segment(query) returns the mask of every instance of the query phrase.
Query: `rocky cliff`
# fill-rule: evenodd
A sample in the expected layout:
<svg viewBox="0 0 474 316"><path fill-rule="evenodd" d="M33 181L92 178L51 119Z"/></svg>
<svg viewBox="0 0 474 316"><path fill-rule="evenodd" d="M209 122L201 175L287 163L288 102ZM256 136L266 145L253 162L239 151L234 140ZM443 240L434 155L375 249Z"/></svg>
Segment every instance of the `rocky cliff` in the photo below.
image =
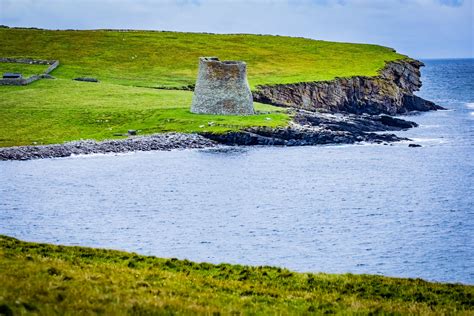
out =
<svg viewBox="0 0 474 316"><path fill-rule="evenodd" d="M388 114L392 115L405 113L411 111L425 111L443 109L433 103L414 95L414 92L419 90L421 86L420 73L420 67L425 66L422 62L410 59L388 62L376 77L365 77L359 76L347 78L337 78L331 81L311 82L265 86L258 86L253 95L255 101L286 107L292 107L311 111L322 110L333 112L344 112L356 114L366 113L373 114Z"/></svg>

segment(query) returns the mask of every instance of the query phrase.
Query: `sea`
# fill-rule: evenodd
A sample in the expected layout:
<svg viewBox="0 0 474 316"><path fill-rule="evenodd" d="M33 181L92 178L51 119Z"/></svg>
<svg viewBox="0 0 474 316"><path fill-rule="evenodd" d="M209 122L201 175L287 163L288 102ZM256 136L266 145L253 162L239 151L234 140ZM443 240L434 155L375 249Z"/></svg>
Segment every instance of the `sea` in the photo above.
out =
<svg viewBox="0 0 474 316"><path fill-rule="evenodd" d="M422 73L423 86L418 95L445 107L446 111L413 114L401 117L417 122L420 126L397 134L413 140L389 145L375 144L337 145L298 147L225 147L201 150L177 150L166 152L142 152L114 155L77 156L68 158L0 162L0 233L28 241L117 249L161 257L185 259L201 262L280 266L302 272L373 274L398 277L420 278L431 281L474 284L474 59L455 59L451 60L426 60ZM409 148L408 143L417 143L423 147Z"/></svg>

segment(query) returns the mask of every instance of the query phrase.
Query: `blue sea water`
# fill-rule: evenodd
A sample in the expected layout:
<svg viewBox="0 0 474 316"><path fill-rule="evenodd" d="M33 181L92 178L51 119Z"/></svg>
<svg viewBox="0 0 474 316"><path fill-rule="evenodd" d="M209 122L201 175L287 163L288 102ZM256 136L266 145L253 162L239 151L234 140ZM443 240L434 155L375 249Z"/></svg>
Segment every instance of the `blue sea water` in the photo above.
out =
<svg viewBox="0 0 474 316"><path fill-rule="evenodd" d="M73 157L64 159L0 162L0 233L31 241L120 249L164 257L174 257L199 261L282 266L299 271L338 273L352 272L404 277L417 277L436 281L474 284L474 60L427 60L422 72L424 85L419 95L449 109L409 116L421 126L398 134L414 139L422 148L408 148L407 143L398 143L391 146L375 145L318 146L312 147L242 147L230 149L190 150Z"/></svg>

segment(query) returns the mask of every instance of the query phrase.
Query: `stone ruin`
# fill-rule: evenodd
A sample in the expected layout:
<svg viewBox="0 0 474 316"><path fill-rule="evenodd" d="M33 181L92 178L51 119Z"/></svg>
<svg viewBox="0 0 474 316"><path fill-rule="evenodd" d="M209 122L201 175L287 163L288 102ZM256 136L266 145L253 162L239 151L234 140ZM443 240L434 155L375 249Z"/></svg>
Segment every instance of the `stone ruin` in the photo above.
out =
<svg viewBox="0 0 474 316"><path fill-rule="evenodd" d="M38 60L27 58L18 58L0 57L0 63L18 63L22 64L43 65L49 65L49 66L44 73L40 74L33 75L25 79L21 74L15 73L5 73L0 80L0 86L7 85L20 86L27 85L31 83L40 79L45 78L49 79L54 78L49 74L60 65L58 60Z"/></svg>
<svg viewBox="0 0 474 316"><path fill-rule="evenodd" d="M254 114L253 102L253 98L248 84L246 70L246 63L241 61L220 61L215 57L200 57L199 62L198 77L195 86L191 109L191 112L201 114L245 115L249 115Z"/></svg>

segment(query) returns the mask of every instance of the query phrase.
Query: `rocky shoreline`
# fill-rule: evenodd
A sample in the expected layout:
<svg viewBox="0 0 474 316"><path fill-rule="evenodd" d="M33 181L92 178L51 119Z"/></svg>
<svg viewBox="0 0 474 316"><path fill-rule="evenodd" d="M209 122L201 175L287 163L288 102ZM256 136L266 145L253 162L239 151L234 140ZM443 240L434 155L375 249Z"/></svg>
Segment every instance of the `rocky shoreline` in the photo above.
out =
<svg viewBox="0 0 474 316"><path fill-rule="evenodd" d="M242 131L219 134L204 133L198 134L169 133L146 136L132 136L124 139L99 141L84 140L51 145L9 147L0 148L0 160L23 160L67 157L75 155L122 153L136 151L143 151L202 148L210 148L222 145L249 145L300 146L330 144L352 144L358 142L385 143L394 142L408 139L399 137L393 134L377 133L384 131L398 131L417 126L416 123L383 115L361 115L314 112L302 110L294 110L293 118L288 127L275 129L260 127L250 128Z"/></svg>
<svg viewBox="0 0 474 316"><path fill-rule="evenodd" d="M148 136L136 136L125 139L99 141L88 140L69 142L61 144L34 146L24 146L0 148L0 160L25 160L45 158L54 158L67 157L75 155L122 153L136 151L145 151L160 150L165 151L175 149L198 148L207 148L217 146L217 143L202 136L195 134L168 133L156 134Z"/></svg>
<svg viewBox="0 0 474 316"><path fill-rule="evenodd" d="M292 146L325 145L323 144L352 144L358 142L385 143L401 141L410 139L398 137L394 134L378 133L379 132L404 130L413 127L417 127L416 123L384 115L361 115L314 112L302 110L296 110L293 114L293 118L288 127L275 129L262 127L251 128L241 131L222 134L212 134L208 133L202 135L221 144L232 145L269 145Z"/></svg>
<svg viewBox="0 0 474 316"><path fill-rule="evenodd" d="M414 111L427 111L444 109L413 94L421 87L420 68L424 64L415 60L408 59L389 63L380 72L379 76L367 77L338 78L332 81L268 86L259 86L253 94L254 100L265 103L288 108L293 120L284 128L253 127L240 131L221 134L203 133L195 134L169 133L146 136L135 136L125 139L96 142L92 140L70 142L65 144L0 148L0 160L23 160L45 158L67 157L72 155L91 154L121 153L133 151L143 151L214 147L220 145L266 145L297 146L331 144L352 144L358 142L385 143L408 140L391 133L379 133L390 131L398 131L416 127L416 123L392 117L391 115L402 114Z"/></svg>

